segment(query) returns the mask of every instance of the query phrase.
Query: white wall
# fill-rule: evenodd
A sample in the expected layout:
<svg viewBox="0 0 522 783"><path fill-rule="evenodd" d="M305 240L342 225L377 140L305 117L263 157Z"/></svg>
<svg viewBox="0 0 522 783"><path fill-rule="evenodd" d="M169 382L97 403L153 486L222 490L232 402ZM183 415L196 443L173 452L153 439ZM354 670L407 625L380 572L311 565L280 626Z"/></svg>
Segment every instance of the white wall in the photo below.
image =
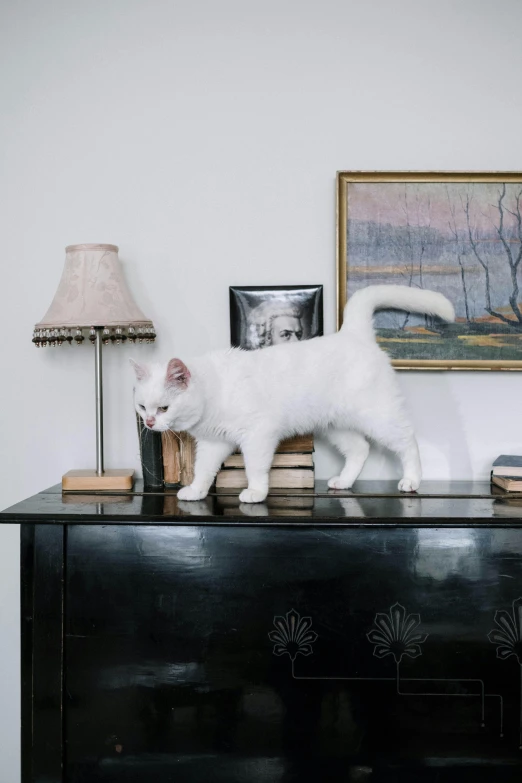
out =
<svg viewBox="0 0 522 783"><path fill-rule="evenodd" d="M334 177L337 169L522 169L520 88L522 4L517 0L365 0L184 0L54 0L4 0L0 7L0 132L3 305L0 314L3 345L1 414L3 439L0 508L59 481L65 470L94 464L93 372L91 347L35 350L30 341L33 324L44 314L59 281L66 243L102 241L119 244L130 285L144 311L156 322L161 341L157 346L106 350L106 459L108 467L138 466L138 447L133 418L128 355L152 357L156 350L182 356L228 345L228 285L324 283L326 333L335 329ZM416 423L427 478L485 477L493 457L522 449L522 418L515 412L522 385L520 374L410 373L400 377ZM14 783L18 777L18 716L17 530L0 530L0 783ZM365 477L397 475L397 466L384 455L375 455L365 469ZM317 455L317 474L326 477L337 459L321 448Z"/></svg>

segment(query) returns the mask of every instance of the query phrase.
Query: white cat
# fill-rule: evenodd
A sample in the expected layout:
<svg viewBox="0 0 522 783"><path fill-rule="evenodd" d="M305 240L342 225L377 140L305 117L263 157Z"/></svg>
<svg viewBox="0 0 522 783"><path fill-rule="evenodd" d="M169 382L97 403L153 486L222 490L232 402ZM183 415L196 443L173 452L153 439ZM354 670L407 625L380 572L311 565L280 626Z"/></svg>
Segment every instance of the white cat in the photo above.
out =
<svg viewBox="0 0 522 783"><path fill-rule="evenodd" d="M355 293L346 304L343 326L338 333L305 341L278 345L256 351L233 349L205 354L186 363L172 358L167 365L143 366L131 360L136 373L135 401L136 409L149 429L187 431L197 439L194 483L177 492L181 500L200 500L206 496L223 461L238 447L243 452L249 487L240 493L242 503L262 502L267 497L269 471L276 446L284 438L313 431L324 433L346 459L340 475L330 479L327 485L334 489L349 489L360 473L369 451L368 438L396 452L401 460L404 472L398 490L409 492L417 490L421 480L421 468L417 444L390 361L375 341L372 318L375 309L390 308L429 314L453 321L455 316L452 304L440 293L401 286L372 286Z"/></svg>

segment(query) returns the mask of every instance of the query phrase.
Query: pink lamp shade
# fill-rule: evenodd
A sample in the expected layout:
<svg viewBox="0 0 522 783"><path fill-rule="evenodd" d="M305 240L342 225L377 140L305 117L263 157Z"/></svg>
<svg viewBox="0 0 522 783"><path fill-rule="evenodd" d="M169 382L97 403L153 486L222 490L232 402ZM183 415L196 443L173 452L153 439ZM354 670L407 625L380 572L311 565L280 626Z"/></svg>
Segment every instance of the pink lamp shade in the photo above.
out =
<svg viewBox="0 0 522 783"><path fill-rule="evenodd" d="M126 283L118 254L118 247L110 244L80 244L66 247L65 265L59 285L53 300L45 316L34 328L33 341L37 347L51 345L60 345L64 342L81 344L85 338L83 331L88 329L90 341L95 342L97 329L103 328L102 338L104 343L123 343L128 339L134 342L153 342L156 336L153 324L143 313L134 300Z"/></svg>

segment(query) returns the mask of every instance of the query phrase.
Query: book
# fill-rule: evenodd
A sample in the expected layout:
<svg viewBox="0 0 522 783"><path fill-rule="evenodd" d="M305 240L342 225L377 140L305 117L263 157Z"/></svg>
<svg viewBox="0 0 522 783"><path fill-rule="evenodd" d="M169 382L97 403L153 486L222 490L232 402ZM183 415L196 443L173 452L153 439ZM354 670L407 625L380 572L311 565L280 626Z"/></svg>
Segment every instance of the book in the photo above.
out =
<svg viewBox="0 0 522 783"><path fill-rule="evenodd" d="M313 467L313 457L312 453L275 453L272 465L273 468L304 467ZM224 468L245 468L243 454L234 454L227 458L223 464Z"/></svg>
<svg viewBox="0 0 522 783"><path fill-rule="evenodd" d="M276 450L276 453L312 453L314 450L314 440L313 435L310 434L306 435L301 435L282 440L279 444ZM240 453L239 450L235 453Z"/></svg>
<svg viewBox="0 0 522 783"><path fill-rule="evenodd" d="M314 450L314 440L313 435L309 434L309 435L296 436L284 440L279 443L276 453L312 453Z"/></svg>
<svg viewBox="0 0 522 783"><path fill-rule="evenodd" d="M522 477L512 476L501 476L491 475L491 481L496 485L509 492L522 492Z"/></svg>
<svg viewBox="0 0 522 783"><path fill-rule="evenodd" d="M165 485L188 485L193 482L194 473L195 451L195 440L187 432L175 432L169 430L161 433L162 454L163 468L163 477Z"/></svg>
<svg viewBox="0 0 522 783"><path fill-rule="evenodd" d="M146 427L141 417L137 413L136 415L139 441L140 457L142 468L144 484L145 488L152 488L163 487L164 475L163 477L162 444L161 433L150 430Z"/></svg>
<svg viewBox="0 0 522 783"><path fill-rule="evenodd" d="M522 456L510 455L501 455L492 463L492 474L496 476L518 477L522 477Z"/></svg>
<svg viewBox="0 0 522 783"><path fill-rule="evenodd" d="M269 488L314 488L314 472L313 468L271 468L269 475ZM217 473L216 482L216 488L234 488L241 489L247 487L247 483L246 471L241 469L223 469Z"/></svg>

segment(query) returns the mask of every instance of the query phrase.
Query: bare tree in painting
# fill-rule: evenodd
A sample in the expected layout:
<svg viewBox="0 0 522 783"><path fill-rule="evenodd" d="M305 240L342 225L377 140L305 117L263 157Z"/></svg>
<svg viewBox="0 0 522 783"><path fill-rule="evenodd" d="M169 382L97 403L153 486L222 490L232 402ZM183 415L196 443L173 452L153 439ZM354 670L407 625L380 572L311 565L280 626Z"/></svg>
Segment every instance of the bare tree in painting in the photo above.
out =
<svg viewBox="0 0 522 783"><path fill-rule="evenodd" d="M407 247L409 256L409 271L405 273L409 276L408 286L412 286L413 277L415 272L414 265L414 251L412 237L412 232L409 214L409 212L407 185L405 183L403 194L403 202L401 208L405 218L406 222Z"/></svg>
<svg viewBox="0 0 522 783"><path fill-rule="evenodd" d="M417 187L416 193L417 223L419 227L423 226L420 232L419 265L419 280L420 288L424 288L423 277L423 260L427 247L429 239L429 234L431 227L431 198L428 194L426 209L427 215L427 222L421 221L421 213L419 195L419 190Z"/></svg>
<svg viewBox="0 0 522 783"><path fill-rule="evenodd" d="M494 227L504 248L510 269L512 285L512 292L509 298L510 305L517 320L510 318L494 309L491 300L491 285L489 265L479 248L480 238L478 231L471 224L470 208L473 197L467 192L466 200L462 199L462 206L466 216L469 241L475 257L484 271L485 279L485 310L492 316L511 326L519 327L522 323L522 314L518 302L519 287L517 277L518 269L522 256L522 219L520 202L522 195L522 189L516 197L516 208L514 212L508 209L503 203L506 193L506 187L504 183L498 197L498 202L495 206L499 213L499 225ZM515 258L508 243L505 232L504 218L506 210L516 219L518 238L521 245Z"/></svg>
<svg viewBox="0 0 522 783"><path fill-rule="evenodd" d="M412 233L409 215L407 188L406 182L404 185L404 202L402 206L402 210L405 216L406 222L407 240L407 244L409 255L409 273L406 273L409 277L407 285L411 288L414 275L414 252L412 238ZM410 317L410 313L407 313L400 328L403 331L406 327Z"/></svg>
<svg viewBox="0 0 522 783"><path fill-rule="evenodd" d="M424 288L423 275L423 263L424 257L429 241L431 225L431 198L428 194L426 209L427 213L427 222L421 222L419 195L419 191L417 187L416 193L417 215L417 221L420 231L419 235L420 239L419 258L419 282L420 288ZM425 322L425 326L427 329L433 327L433 317L425 314L424 318Z"/></svg>
<svg viewBox="0 0 522 783"><path fill-rule="evenodd" d="M498 200L499 222L499 226L495 227L505 251L510 270L512 286L512 291L509 299L510 305L519 324L522 324L522 312L518 301L519 289L517 276L519 267L522 257L522 221L520 201L522 194L522 190L519 191L516 197L516 202L515 211L510 210L503 204L506 193L506 186L504 182ZM504 218L505 210L515 218L516 223L518 238L520 245L515 257L505 235Z"/></svg>
<svg viewBox="0 0 522 783"><path fill-rule="evenodd" d="M403 274L407 279L407 285L411 288L414 283L414 277L418 274L419 280L418 287L423 288L423 259L428 246L429 231L431 227L431 199L428 195L427 206L427 222L422 219L421 210L421 205L418 186L415 190L416 225L412 226L410 218L410 208L408 200L408 192L406 182L404 188L402 209L406 222L407 247L409 256L408 263ZM401 331L405 329L412 314L407 313L400 327ZM425 324L428 328L428 316L425 316ZM415 228L415 240L412 234Z"/></svg>
<svg viewBox="0 0 522 783"><path fill-rule="evenodd" d="M455 245L455 252L460 270L460 273L464 299L466 319L467 323L471 323L469 303L469 298L466 281L465 268L463 260L462 243L459 235L457 226L455 205L450 199L448 187L446 185L446 193L451 217L451 221L448 221L449 230L454 239Z"/></svg>

